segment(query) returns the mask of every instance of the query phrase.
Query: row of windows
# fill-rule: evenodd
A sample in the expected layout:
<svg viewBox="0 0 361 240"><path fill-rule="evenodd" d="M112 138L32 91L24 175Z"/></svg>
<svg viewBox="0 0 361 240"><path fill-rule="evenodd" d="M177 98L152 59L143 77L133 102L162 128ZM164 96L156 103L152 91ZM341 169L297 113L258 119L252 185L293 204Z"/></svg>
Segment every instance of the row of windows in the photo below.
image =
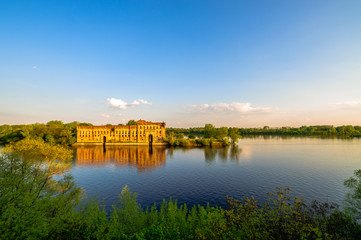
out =
<svg viewBox="0 0 361 240"><path fill-rule="evenodd" d="M131 136L130 134L120 134L112 135L112 134L108 136L113 137L122 137ZM81 137L98 137L101 135L78 135ZM132 137L133 137L137 136L133 134L132 133ZM145 134L141 135L138 136L145 136Z"/></svg>
<svg viewBox="0 0 361 240"><path fill-rule="evenodd" d="M112 131L96 131L93 130L89 131L79 131L80 134L88 133L90 132L94 132L100 134L107 134L108 132L108 134ZM160 127L158 126L143 126L145 127L140 126L140 129L154 129L152 130L160 129ZM118 131L120 130L114 132L129 132L129 130L125 131Z"/></svg>
<svg viewBox="0 0 361 240"><path fill-rule="evenodd" d="M119 135L115 134L117 135L110 135L110 137L129 137L132 135L128 134L117 134ZM84 134L86 135L78 135L81 137L98 137L101 135L90 135ZM144 133L143 135L139 135L139 137L144 137L146 136ZM161 134L155 134L156 138L158 136L161 136ZM133 133L132 137L136 137L138 135L134 135Z"/></svg>
<svg viewBox="0 0 361 240"><path fill-rule="evenodd" d="M96 132L81 131L80 130L79 135L96 135L96 136L100 134L104 134L102 131ZM138 134L138 131L131 131L129 134L129 131L115 131L115 135L120 135ZM141 134L145 135L145 131L139 131L140 136ZM162 132L160 129L159 131L155 131L156 135L157 133L161 134ZM110 136L114 136L114 134L111 134L110 132ZM105 133L105 134L109 134L109 132Z"/></svg>
<svg viewBox="0 0 361 240"><path fill-rule="evenodd" d="M160 126L140 126L140 129L144 129L142 128L147 129L160 129Z"/></svg>
<svg viewBox="0 0 361 240"><path fill-rule="evenodd" d="M86 134L109 134L112 132L108 131L79 131L79 134L83 135ZM115 131L116 134L129 134L129 131ZM138 131L131 131L131 133L138 133ZM140 135L143 132L144 133L143 131L139 131ZM161 130L159 130L159 133L161 133ZM156 132L158 132L157 130Z"/></svg>

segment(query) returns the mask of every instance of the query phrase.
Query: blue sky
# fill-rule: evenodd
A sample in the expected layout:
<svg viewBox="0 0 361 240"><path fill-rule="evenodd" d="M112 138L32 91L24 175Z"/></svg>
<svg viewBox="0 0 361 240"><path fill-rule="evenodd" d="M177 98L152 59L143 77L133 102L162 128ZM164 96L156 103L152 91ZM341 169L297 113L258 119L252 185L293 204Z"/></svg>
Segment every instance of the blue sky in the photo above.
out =
<svg viewBox="0 0 361 240"><path fill-rule="evenodd" d="M123 123L130 119L142 119L167 122L168 126L179 127L202 126L207 122L220 126L257 127L268 125L272 127L323 124L361 124L361 1L164 1L31 1L1 0L0 5L0 79L1 87L0 124L9 124L43 122L56 119L66 122L77 120L96 124Z"/></svg>

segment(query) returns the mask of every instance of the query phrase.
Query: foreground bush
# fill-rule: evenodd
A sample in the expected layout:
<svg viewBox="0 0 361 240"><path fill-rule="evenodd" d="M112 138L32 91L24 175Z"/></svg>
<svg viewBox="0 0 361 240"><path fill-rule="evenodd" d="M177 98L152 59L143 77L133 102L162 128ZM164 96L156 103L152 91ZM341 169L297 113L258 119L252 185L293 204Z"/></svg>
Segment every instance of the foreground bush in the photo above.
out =
<svg viewBox="0 0 361 240"><path fill-rule="evenodd" d="M20 157L12 155L0 155L0 162L0 237L3 239L23 239L27 238L38 239L46 239L59 229L65 228L64 221L72 216L75 208L78 204L81 192L80 188L76 187L74 182L71 176L67 175L56 181L49 174L49 169L42 167L37 167L22 160Z"/></svg>

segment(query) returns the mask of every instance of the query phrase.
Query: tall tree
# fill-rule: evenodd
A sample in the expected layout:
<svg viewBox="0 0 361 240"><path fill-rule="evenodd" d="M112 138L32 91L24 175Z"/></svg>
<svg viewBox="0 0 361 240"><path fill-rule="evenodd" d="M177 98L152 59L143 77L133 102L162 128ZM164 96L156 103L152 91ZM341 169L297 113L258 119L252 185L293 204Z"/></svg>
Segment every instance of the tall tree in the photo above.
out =
<svg viewBox="0 0 361 240"><path fill-rule="evenodd" d="M127 123L127 125L137 125L137 122L134 120L129 120Z"/></svg>
<svg viewBox="0 0 361 240"><path fill-rule="evenodd" d="M204 137L207 138L211 138L216 136L216 133L217 131L214 125L210 124L205 124L204 131Z"/></svg>

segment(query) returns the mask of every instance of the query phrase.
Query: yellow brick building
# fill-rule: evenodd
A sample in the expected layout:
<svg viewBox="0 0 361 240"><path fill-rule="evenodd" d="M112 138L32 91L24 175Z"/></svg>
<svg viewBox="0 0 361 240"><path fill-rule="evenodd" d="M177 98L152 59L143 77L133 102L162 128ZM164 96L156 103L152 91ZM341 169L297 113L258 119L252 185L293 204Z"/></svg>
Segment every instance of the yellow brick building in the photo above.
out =
<svg viewBox="0 0 361 240"><path fill-rule="evenodd" d="M138 120L137 125L117 126L77 126L77 143L145 143L163 143L165 136L165 130L166 124L163 122L149 122L142 120Z"/></svg>

